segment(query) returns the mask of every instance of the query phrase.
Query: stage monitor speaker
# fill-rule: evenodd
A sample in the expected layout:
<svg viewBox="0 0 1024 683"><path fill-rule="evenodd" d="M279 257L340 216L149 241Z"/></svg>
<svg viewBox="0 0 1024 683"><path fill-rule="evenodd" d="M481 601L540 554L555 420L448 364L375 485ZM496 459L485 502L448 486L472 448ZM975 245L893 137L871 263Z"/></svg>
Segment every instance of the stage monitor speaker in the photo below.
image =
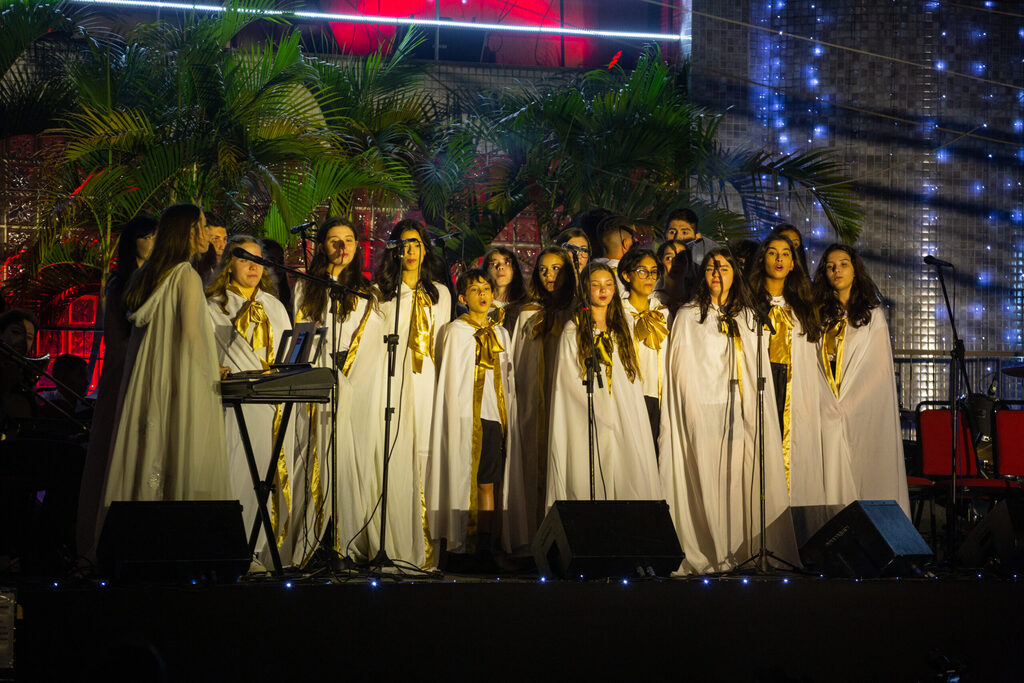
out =
<svg viewBox="0 0 1024 683"><path fill-rule="evenodd" d="M855 577L903 576L916 574L916 565L932 557L932 551L897 503L891 500L862 500L851 503L825 524L800 550L801 560L808 570L832 576Z"/></svg>
<svg viewBox="0 0 1024 683"><path fill-rule="evenodd" d="M134 502L116 501L111 504L102 531L97 551L100 566L106 576L123 581L182 582L192 580L219 582L234 582L250 568L250 558L243 524L241 506L238 500L215 501L178 501Z"/></svg>
<svg viewBox="0 0 1024 683"><path fill-rule="evenodd" d="M999 566L1007 570L1018 571L1024 570L1024 500L1018 498L999 502L971 531L960 549L959 556L960 564L967 567L983 567L992 560L997 561Z"/></svg>
<svg viewBox="0 0 1024 683"><path fill-rule="evenodd" d="M678 568L684 557L669 512L668 504L663 501L555 501L540 527L533 543L534 556L540 576L555 576L563 578L578 578L625 577L641 575L667 576Z"/></svg>

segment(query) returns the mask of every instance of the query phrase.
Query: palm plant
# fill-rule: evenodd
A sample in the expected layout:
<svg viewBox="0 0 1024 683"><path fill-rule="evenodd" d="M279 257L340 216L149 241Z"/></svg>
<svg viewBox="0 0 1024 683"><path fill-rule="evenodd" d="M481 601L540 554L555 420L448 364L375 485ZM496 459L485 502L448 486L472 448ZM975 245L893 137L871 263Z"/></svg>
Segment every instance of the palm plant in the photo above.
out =
<svg viewBox="0 0 1024 683"><path fill-rule="evenodd" d="M855 239L863 215L834 155L821 150L775 157L763 151L725 150L717 143L717 131L723 115L693 105L656 48L646 51L632 71L603 70L586 73L575 86L543 92L531 88L492 95L481 102L476 125L481 137L506 154L500 163L492 165L487 206L509 218L531 205L541 226L549 235L559 230L573 216L593 207L603 207L655 225L676 205L695 208L705 221L735 232L772 217L765 194L779 183L797 199L818 201L840 239Z"/></svg>

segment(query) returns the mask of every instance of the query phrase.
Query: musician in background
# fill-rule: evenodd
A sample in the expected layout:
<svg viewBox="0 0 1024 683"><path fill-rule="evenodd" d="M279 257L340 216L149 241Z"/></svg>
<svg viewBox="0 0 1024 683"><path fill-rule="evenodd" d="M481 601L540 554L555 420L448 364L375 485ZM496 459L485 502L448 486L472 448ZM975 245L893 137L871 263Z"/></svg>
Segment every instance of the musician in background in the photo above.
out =
<svg viewBox="0 0 1024 683"><path fill-rule="evenodd" d="M87 558L91 556L101 492L117 421L117 406L132 325L124 308L123 295L131 276L149 257L153 250L158 223L158 219L146 214L139 214L121 228L117 248L115 270L106 283L102 313L102 332L104 351L101 374L98 382L86 460L79 499L77 537L79 555Z"/></svg>
<svg viewBox="0 0 1024 683"><path fill-rule="evenodd" d="M267 270L260 264L235 256L233 251L238 247L257 257L263 257L259 240L247 235L235 235L227 243L212 283L206 290L209 312L213 323L217 346L218 364L233 373L268 369L275 359L286 331L292 328L287 310L274 295L274 285ZM283 565L291 564L291 540L289 536L290 512L292 500L289 472L293 470L294 423L290 421L281 456L278 461L274 491L268 500L271 519ZM245 528L251 529L257 514L256 495L234 410L227 410L224 415L226 444L233 496L242 503ZM242 406L258 472L265 473L272 455L274 440L278 432L282 409L280 405L250 405ZM260 534L256 551L257 558L266 566L269 558L265 535Z"/></svg>
<svg viewBox="0 0 1024 683"><path fill-rule="evenodd" d="M210 243L202 210L193 204L177 204L163 211L151 257L131 276L124 299L133 326L125 370L128 378L95 526L97 538L111 502L120 500L139 501L172 500L223 500L232 498L225 447L215 338L200 278L190 264L191 258L206 251Z"/></svg>
<svg viewBox="0 0 1024 683"><path fill-rule="evenodd" d="M11 309L0 316L0 343L5 346L4 352L0 354L0 416L6 420L13 419L29 419L36 416L36 397L33 389L37 376L28 376L23 367L10 357L11 353L21 358L26 357L34 344L38 320L32 312L24 309Z"/></svg>

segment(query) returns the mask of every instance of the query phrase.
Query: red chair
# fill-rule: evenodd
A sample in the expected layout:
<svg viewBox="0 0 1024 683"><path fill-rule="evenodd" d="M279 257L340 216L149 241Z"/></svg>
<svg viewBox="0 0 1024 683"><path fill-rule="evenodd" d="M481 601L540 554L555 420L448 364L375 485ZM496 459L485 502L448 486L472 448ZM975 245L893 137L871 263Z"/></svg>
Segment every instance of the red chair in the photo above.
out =
<svg viewBox="0 0 1024 683"><path fill-rule="evenodd" d="M1024 475L1024 410L998 408L995 413L995 431L993 447L995 458L996 473L1001 477L1012 476L1020 477Z"/></svg>
<svg viewBox="0 0 1024 683"><path fill-rule="evenodd" d="M952 444L951 413L945 403L924 402L917 407L918 433L922 454L922 473L928 479L943 481L952 477ZM959 444L957 471L957 485L965 490L966 497L1001 497L1020 491L1020 485L1009 480L985 478L979 475L977 456L970 434L966 413L961 410L958 422ZM928 405L940 405L944 407L923 408Z"/></svg>

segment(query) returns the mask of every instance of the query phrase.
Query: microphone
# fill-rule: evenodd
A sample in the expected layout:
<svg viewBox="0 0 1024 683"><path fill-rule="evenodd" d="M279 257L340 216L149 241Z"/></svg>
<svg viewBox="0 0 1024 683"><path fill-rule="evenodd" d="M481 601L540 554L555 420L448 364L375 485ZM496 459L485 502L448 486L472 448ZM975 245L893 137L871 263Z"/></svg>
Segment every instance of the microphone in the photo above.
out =
<svg viewBox="0 0 1024 683"><path fill-rule="evenodd" d="M418 238L407 238L403 239L389 240L385 241L385 245L386 249L393 249L401 247L406 244L419 241Z"/></svg>
<svg viewBox="0 0 1024 683"><path fill-rule="evenodd" d="M922 259L925 264L941 267L951 268L955 269L955 266L951 263L947 261L939 259L932 255L927 255Z"/></svg>
<svg viewBox="0 0 1024 683"><path fill-rule="evenodd" d="M434 246L441 247L443 246L445 241L450 238L458 234L457 230L444 235L437 237L431 237L430 240Z"/></svg>
<svg viewBox="0 0 1024 683"><path fill-rule="evenodd" d="M236 247L231 252L232 256L246 260L248 260L264 266L273 268L278 265L268 260L250 253L241 247Z"/></svg>
<svg viewBox="0 0 1024 683"><path fill-rule="evenodd" d="M316 221L307 221L307 222L300 224L290 228L289 231L292 234L296 234L303 233L307 229L316 225Z"/></svg>
<svg viewBox="0 0 1024 683"><path fill-rule="evenodd" d="M581 252L589 252L589 249L586 247L576 245L566 242L559 245L559 247L570 251Z"/></svg>

